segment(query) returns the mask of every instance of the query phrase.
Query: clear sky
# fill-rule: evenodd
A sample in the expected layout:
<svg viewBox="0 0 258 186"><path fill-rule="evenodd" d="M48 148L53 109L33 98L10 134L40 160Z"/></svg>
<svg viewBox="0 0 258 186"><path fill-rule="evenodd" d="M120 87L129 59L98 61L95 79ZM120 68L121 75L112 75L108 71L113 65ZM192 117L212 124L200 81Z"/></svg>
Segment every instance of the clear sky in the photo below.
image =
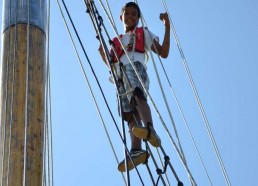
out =
<svg viewBox="0 0 258 186"><path fill-rule="evenodd" d="M256 185L258 173L258 88L257 84L258 76L258 2L254 0L236 0L227 1L219 0L217 1L166 1L178 37L211 128L231 183L233 186ZM51 1L50 30L50 51L52 106L54 171L55 186L100 186L104 185L119 186L124 184L122 176L117 170L117 164L107 137L80 66L56 1ZM204 162L213 185L218 186L226 185L223 175L218 163L186 73L172 31L170 57L162 61ZM117 111L117 106L114 85L108 82L109 73L97 51L99 44L83 0L67 1L67 6L85 48L88 58L94 69L119 128L121 127ZM168 84L160 67L159 61L155 58L159 73L178 132L190 171L198 185L202 186L211 185L195 150ZM102 98L99 89L72 29L69 22L70 28L98 104L103 118L119 160L123 160L123 145ZM165 149L178 176L185 185L190 185L186 172L152 104L150 104L152 111L155 127ZM163 40L164 28L163 24L159 19L159 13L165 11L161 1L145 0L138 0L139 4L149 29ZM148 72L151 80L150 93L174 139L176 141L172 125L161 94L152 62L148 63ZM109 0L109 4L118 30L122 34L123 26L119 19L120 9L127 1ZM115 35L98 1L95 1L111 38ZM146 185L151 185L150 178L144 165L140 165L139 170ZM142 185L135 171L130 171L132 185ZM157 178L156 171L151 160L148 160L155 180ZM175 180L169 168L167 171L172 185L175 185ZM156 150L151 147L156 156Z"/></svg>

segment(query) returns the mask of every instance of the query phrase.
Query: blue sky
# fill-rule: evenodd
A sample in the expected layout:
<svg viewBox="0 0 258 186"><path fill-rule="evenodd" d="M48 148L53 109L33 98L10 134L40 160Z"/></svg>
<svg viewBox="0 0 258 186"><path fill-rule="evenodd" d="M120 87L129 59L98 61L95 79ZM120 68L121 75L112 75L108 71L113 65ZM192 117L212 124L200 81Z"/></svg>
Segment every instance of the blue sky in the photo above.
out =
<svg viewBox="0 0 258 186"><path fill-rule="evenodd" d="M209 1L166 1L167 5L189 67L226 169L232 185L238 186L247 185L255 185L257 176L258 158L258 89L257 85L258 73L258 27L257 16L258 2L254 0L245 0L225 1L219 0L215 2ZM51 67L52 110L54 167L54 180L56 186L81 186L90 185L94 186L105 185L119 186L124 184L123 178L117 170L117 164L113 154L78 61L78 60L57 5L56 1L51 1L50 61ZM171 45L170 56L163 63L204 162L212 182L216 186L226 185L225 181L218 163L203 121L197 105L172 33L171 31ZM98 54L98 41L85 7L84 1L67 2L67 5L92 65L99 80L118 125L120 128L120 121L118 117L114 86L108 82L109 73ZM202 186L210 185L209 181L201 164L179 112L163 73L160 71L161 78L184 151L189 168L197 184ZM76 37L74 37L80 56L101 111L103 117L119 159L123 160L123 147L121 142L87 62L78 44ZM162 144L170 158L171 162L184 185L190 185L187 174L174 149L152 105L150 103L155 127L162 140ZM150 30L163 39L164 27L158 17L160 13L165 11L162 5L162 1L140 0L138 2ZM151 60L148 65L148 72L151 80L150 93L173 136L175 136L158 85ZM120 8L128 1L120 1L110 0L109 3L119 32L123 32L123 27L119 19ZM99 6L99 1L95 1L103 18L111 37L115 36L103 11ZM139 169L147 186L151 185L149 177L145 168L142 164ZM130 175L132 185L142 185L133 170ZM169 169L168 174L173 185L175 180ZM150 159L149 163L156 179L155 169ZM156 65L161 68L157 59Z"/></svg>

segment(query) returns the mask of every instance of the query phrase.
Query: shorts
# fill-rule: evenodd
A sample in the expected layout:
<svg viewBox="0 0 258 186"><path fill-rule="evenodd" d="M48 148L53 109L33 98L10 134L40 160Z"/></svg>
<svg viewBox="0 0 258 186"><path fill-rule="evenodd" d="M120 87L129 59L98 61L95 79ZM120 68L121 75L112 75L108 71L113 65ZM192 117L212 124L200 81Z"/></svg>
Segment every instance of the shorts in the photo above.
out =
<svg viewBox="0 0 258 186"><path fill-rule="evenodd" d="M126 75L126 77L124 76L121 78L123 82L123 83L119 85L119 92L121 99L123 112L131 112L133 108L130 103L134 92L138 90L137 94L138 93L146 99L147 97L147 95L144 90L141 83L138 78L131 64L128 64L122 67L124 72ZM148 93L149 87L149 78L145 69L143 65L139 62L135 62L133 63L137 71L146 90ZM119 72L120 76L122 75Z"/></svg>

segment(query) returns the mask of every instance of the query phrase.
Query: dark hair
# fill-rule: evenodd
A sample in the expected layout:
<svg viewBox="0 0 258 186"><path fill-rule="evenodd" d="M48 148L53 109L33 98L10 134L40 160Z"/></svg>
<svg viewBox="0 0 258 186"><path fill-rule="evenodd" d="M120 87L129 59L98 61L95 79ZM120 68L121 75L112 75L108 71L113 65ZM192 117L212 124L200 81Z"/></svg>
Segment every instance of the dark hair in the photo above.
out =
<svg viewBox="0 0 258 186"><path fill-rule="evenodd" d="M121 16L125 10L125 8L129 7L133 7L137 10L138 14L138 18L142 17L141 16L141 12L139 7L136 3L132 2L130 2L126 3L122 8L121 13Z"/></svg>

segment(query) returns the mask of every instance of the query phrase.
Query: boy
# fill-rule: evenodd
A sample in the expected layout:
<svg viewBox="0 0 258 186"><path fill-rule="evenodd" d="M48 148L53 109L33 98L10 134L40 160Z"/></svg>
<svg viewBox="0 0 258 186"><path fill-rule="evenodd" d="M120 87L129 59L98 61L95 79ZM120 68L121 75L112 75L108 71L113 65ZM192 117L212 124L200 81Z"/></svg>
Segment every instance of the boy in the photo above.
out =
<svg viewBox="0 0 258 186"><path fill-rule="evenodd" d="M136 166L145 162L148 157L148 153L141 148L141 139L147 140L152 145L155 147L160 147L161 142L159 137L154 130L153 125L150 108L147 102L147 96L144 89L148 91L149 87L149 79L146 70L147 52L151 50L159 55L163 58L167 58L169 53L170 41L170 25L167 13L160 14L160 20L164 21L165 28L165 32L162 45L159 44L159 39L151 32L141 27L137 27L141 14L140 10L137 4L133 2L128 2L122 9L120 18L124 25L125 34L121 35L120 38L126 52L123 49L117 37L113 39L115 53L111 50L110 55L115 64L118 78L122 80L123 84L118 87L121 98L123 115L123 119L127 121L128 123L131 140L131 146L130 155L135 165ZM119 171L125 171L125 159L118 166ZM102 47L100 46L99 50L103 60L107 63ZM133 164L129 159L128 164L128 169L130 170L134 168ZM142 82L142 84L134 70L135 67L140 77ZM119 62L123 64L121 72ZM143 82L145 88L141 87ZM132 67L131 62L133 63L134 67ZM141 126L143 121L144 127Z"/></svg>

